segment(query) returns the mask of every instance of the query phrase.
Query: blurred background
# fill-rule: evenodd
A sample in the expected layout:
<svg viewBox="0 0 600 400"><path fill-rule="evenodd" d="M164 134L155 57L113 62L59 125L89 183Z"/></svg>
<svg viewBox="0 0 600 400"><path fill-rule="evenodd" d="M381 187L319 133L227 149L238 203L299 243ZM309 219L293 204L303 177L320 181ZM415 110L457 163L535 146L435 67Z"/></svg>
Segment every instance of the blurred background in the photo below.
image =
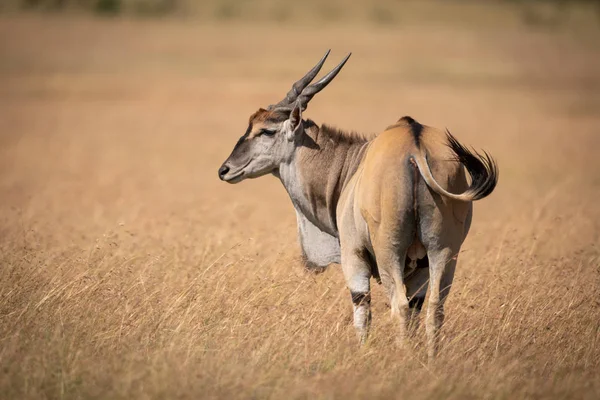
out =
<svg viewBox="0 0 600 400"><path fill-rule="evenodd" d="M398 1L70 0L1 0L0 9L0 398L399 398L600 398L600 202L600 4L596 1ZM326 71L351 50L354 54L337 78L311 101L306 117L344 129L374 134L407 114L424 124L448 129L464 144L489 151L499 162L500 182L492 196L476 203L473 227L463 247L442 333L442 350L437 364L427 367L420 331L409 354L398 352L386 297L379 286L373 286L373 336L367 347L358 352L351 322L351 303L338 265L316 277L306 273L300 261L293 208L281 184L271 176L230 186L218 180L217 170L244 131L251 113L281 99L289 89L331 47Z"/></svg>
<svg viewBox="0 0 600 400"><path fill-rule="evenodd" d="M445 12L450 11L467 14L465 21L474 17L480 20L482 11L487 11L488 17L493 13L516 14L515 19L527 24L536 24L559 25L572 18L573 13L597 14L588 16L589 19L598 18L598 0L499 0L475 1L471 0L437 1L386 0L348 2L343 0L290 2L271 0L202 0L5 0L2 6L3 10L28 10L64 12L86 12L104 15L163 16L171 15L198 18L205 20L253 20L281 22L292 21L298 22L335 21L370 21L377 24L398 22L407 16L419 16L427 12L431 12L430 16L435 20L451 19L456 16Z"/></svg>

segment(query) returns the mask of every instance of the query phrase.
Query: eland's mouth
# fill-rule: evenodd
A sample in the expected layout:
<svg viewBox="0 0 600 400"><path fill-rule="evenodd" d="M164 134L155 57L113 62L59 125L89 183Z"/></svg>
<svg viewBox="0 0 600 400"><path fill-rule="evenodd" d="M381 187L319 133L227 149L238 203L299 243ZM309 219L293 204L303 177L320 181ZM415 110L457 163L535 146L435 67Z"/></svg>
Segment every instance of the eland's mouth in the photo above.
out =
<svg viewBox="0 0 600 400"><path fill-rule="evenodd" d="M222 180L228 183L236 183L240 182L243 178L244 172L243 170L240 171L234 174L228 174L222 177Z"/></svg>
<svg viewBox="0 0 600 400"><path fill-rule="evenodd" d="M234 172L231 171L229 167L225 163L219 170L219 178L223 181L230 183L237 183L242 180L245 173L244 169L249 165L252 160L249 160L246 164L239 168Z"/></svg>

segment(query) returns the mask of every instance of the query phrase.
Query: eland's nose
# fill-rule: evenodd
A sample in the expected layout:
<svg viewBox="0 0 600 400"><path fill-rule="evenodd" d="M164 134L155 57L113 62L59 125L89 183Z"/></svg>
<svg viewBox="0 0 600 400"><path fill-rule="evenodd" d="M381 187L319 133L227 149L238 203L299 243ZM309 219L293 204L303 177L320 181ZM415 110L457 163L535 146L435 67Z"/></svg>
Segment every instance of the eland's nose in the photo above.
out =
<svg viewBox="0 0 600 400"><path fill-rule="evenodd" d="M228 166L224 165L222 165L218 172L220 180L224 180L224 176L230 171L230 168Z"/></svg>

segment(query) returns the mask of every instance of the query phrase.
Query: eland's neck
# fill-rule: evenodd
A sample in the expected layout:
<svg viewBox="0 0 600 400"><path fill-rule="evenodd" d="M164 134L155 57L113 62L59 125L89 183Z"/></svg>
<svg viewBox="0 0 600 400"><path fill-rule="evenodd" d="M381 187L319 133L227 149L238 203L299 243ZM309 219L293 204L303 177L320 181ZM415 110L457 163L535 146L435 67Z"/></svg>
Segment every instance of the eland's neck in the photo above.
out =
<svg viewBox="0 0 600 400"><path fill-rule="evenodd" d="M282 165L276 174L280 179L288 192L296 210L301 213L318 228L338 238L336 214L338 202L342 192L351 178L357 170L363 157L368 141L362 137L338 131L323 125L319 127L309 120L304 122L305 130L301 145L297 148L294 159L290 163Z"/></svg>

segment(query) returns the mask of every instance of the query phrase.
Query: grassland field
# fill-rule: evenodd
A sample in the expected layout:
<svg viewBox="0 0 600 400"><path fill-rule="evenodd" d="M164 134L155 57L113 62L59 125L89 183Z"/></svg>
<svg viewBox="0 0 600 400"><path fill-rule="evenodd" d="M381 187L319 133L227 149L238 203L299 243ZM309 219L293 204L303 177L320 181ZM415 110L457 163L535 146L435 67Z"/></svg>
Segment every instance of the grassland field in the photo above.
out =
<svg viewBox="0 0 600 400"><path fill-rule="evenodd" d="M531 26L413 20L396 25L346 21L307 24L240 21L200 21L170 17L157 19L97 18L80 14L0 14L0 399L342 398L485 399L552 398L600 399L600 30L550 29ZM378 132L404 115L453 132L463 143L488 150L499 162L501 180L493 196L475 204L474 223L462 251L442 333L440 355L435 363L427 366L423 330L416 332L411 350L401 351L394 344L395 329L382 287L374 286L372 335L365 348L358 348L351 321L351 302L338 265L317 276L305 272L300 259L293 208L281 184L271 176L230 186L219 181L216 171L246 128L248 116L258 108L276 101L330 47L335 61L351 50L354 56L333 83L313 100L305 115L316 121L359 132Z"/></svg>

